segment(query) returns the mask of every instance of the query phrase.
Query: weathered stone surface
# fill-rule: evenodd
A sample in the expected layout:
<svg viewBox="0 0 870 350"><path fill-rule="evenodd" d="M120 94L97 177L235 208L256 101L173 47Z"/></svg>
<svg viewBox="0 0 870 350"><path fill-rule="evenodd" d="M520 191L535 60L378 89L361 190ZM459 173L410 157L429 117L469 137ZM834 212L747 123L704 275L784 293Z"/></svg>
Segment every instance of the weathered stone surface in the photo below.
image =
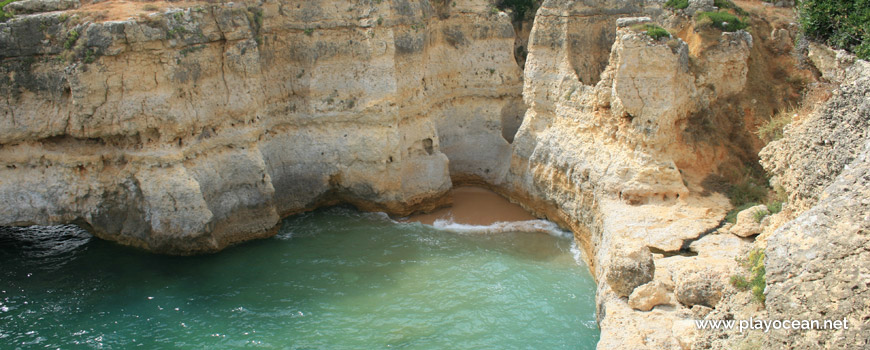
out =
<svg viewBox="0 0 870 350"><path fill-rule="evenodd" d="M629 244L641 244L663 252L681 253L686 243L718 228L729 206L728 199L717 193L699 197L701 190L690 171L709 172L715 165L706 154L722 151L686 146L686 124L693 113L703 114L722 98L732 98L745 82L752 40L743 35L716 35L712 41L695 42L695 51L679 38L657 40L628 28L617 28L612 38L598 33L607 33L605 26L616 28L612 14L627 17L647 16L660 19L662 12L657 8L647 8L648 2L620 2L618 7L605 13L588 2L547 1L539 11L531 34L524 76L524 100L529 108L513 143L511 166L504 181L496 184L533 211L570 228L586 250L594 274L599 277L597 306L602 333L600 348L654 348L689 347L694 333L651 330L688 321L687 308L680 303L656 308L646 313L632 309L622 297L631 295L608 279L617 250ZM717 274L736 265L733 255L722 259L706 256L696 264L715 263ZM660 270L669 277L680 274L678 262L661 269L655 261L656 279ZM726 75L727 81L699 81L699 77ZM734 67L715 67L726 61Z"/></svg>
<svg viewBox="0 0 870 350"><path fill-rule="evenodd" d="M670 301L670 297L666 288L661 282L655 280L635 288L629 297L628 304L634 309L642 311L648 311L661 304L666 304Z"/></svg>
<svg viewBox="0 0 870 350"><path fill-rule="evenodd" d="M82 5L79 0L19 0L14 2L10 3L3 7L3 10L17 15L24 14L28 14L44 12L68 10L69 9L77 8Z"/></svg>
<svg viewBox="0 0 870 350"><path fill-rule="evenodd" d="M332 0L297 2L269 2L253 7L246 3L207 4L102 23L72 21L62 13L21 16L0 24L0 94L0 196L3 200L0 225L45 224L75 221L87 223L98 236L158 252L181 254L214 251L238 241L269 236L281 216L332 203L347 202L366 210L379 210L402 215L444 204L453 178L491 181L504 176L510 163L511 146L503 135L512 136L523 116L521 71L514 59L514 32L508 17L492 15L483 1L462 1L448 8L449 16L437 16L429 0L338 5ZM38 55L57 55L44 59L29 58Z"/></svg>
<svg viewBox="0 0 870 350"><path fill-rule="evenodd" d="M764 346L772 348L823 348L828 349L865 348L870 345L870 326L867 322L870 306L867 301L870 296L870 219L870 129L867 125L870 120L870 77L866 62L860 61L852 68L864 73L856 79L847 81L824 107L793 128L784 139L765 148L765 162L789 188L791 196L810 208L774 232L768 239L765 260L767 288L766 310L771 319L846 320L849 329L791 332L776 330L764 339ZM789 168L782 167L787 161L793 165Z"/></svg>
<svg viewBox="0 0 870 350"><path fill-rule="evenodd" d="M698 254L699 257L709 257L727 260L740 256L752 245L750 241L735 236L727 233L729 229L723 228L718 231L723 234L710 234L705 236L700 239L693 242L689 245L689 250Z"/></svg>
<svg viewBox="0 0 870 350"><path fill-rule="evenodd" d="M828 67L833 70L829 76L851 82L841 86L815 116L789 126L786 130L786 138L769 143L759 154L760 162L773 177L770 182L776 186L781 186L788 194L788 207L796 212L803 212L814 205L822 192L860 153L870 130L870 101L867 97L870 92L870 86L864 82L870 74L870 62L858 60L851 66L837 70L834 66Z"/></svg>
<svg viewBox="0 0 870 350"><path fill-rule="evenodd" d="M616 24L617 28L629 27L634 25L647 23L653 20L649 17L626 17L617 19Z"/></svg>
<svg viewBox="0 0 870 350"><path fill-rule="evenodd" d="M811 62L819 71L824 79L840 84L847 82L853 82L866 72L866 68L869 63L867 61L859 60L853 55L844 50L836 50L820 44L814 43L809 43L807 55Z"/></svg>
<svg viewBox="0 0 870 350"><path fill-rule="evenodd" d="M741 237L747 237L761 233L762 229L761 221L756 218L763 213L769 213L767 207L762 204L760 205L754 206L741 211L737 215L735 225L730 230L731 233Z"/></svg>
<svg viewBox="0 0 870 350"><path fill-rule="evenodd" d="M610 286L618 295L628 297L635 288L648 282L652 281L655 271L655 267L653 258L649 250L646 246L638 247L627 246L618 248L612 252L611 258L605 278Z"/></svg>
<svg viewBox="0 0 870 350"><path fill-rule="evenodd" d="M688 0L689 6L684 10L688 15L692 16L699 12L706 12L713 11L716 9L714 5L714 0Z"/></svg>
<svg viewBox="0 0 870 350"><path fill-rule="evenodd" d="M775 232L768 241L766 265L767 273L767 309L771 318L816 319L847 320L848 329L807 331L798 334L775 330L764 344L773 347L786 347L861 348L870 346L870 326L866 321L870 306L867 302L870 294L870 236L870 141L866 141L861 155L821 194L818 204Z"/></svg>
<svg viewBox="0 0 870 350"><path fill-rule="evenodd" d="M484 183L574 232L599 283L596 299L602 333L600 348L690 348L698 335L690 308L680 303L660 305L645 313L632 308L624 298L653 277L669 290L679 286L705 304L714 304L697 281L729 274L746 242L719 229L730 203L722 194L704 191L701 179L732 158L728 148L706 138L722 131L696 121L712 114L726 115L725 124L742 125L755 108L736 100L745 97L750 62L765 60L749 33L693 33L681 30L692 18L660 9L661 1L544 1L529 33L525 70L516 65L514 29L507 14L491 12L491 1L458 0L455 7L428 1L339 2L321 1L210 4L104 23L71 23L56 14L26 15L0 25L0 94L0 200L0 224L54 223L79 220L90 224L98 236L148 249L179 254L217 250L238 241L267 236L279 217L339 201L398 214L442 204L442 196L453 183ZM674 38L656 40L616 23L620 18L640 16L669 24ZM630 245L648 247L637 279L605 276L620 268L619 250ZM702 270L710 273L694 279L683 278Z"/></svg>
<svg viewBox="0 0 870 350"><path fill-rule="evenodd" d="M724 276L719 272L709 269L701 267L691 267L681 270L675 277L675 287L674 294L677 300L684 305L689 306L699 305L714 308L722 297L723 291L725 285L722 280Z"/></svg>

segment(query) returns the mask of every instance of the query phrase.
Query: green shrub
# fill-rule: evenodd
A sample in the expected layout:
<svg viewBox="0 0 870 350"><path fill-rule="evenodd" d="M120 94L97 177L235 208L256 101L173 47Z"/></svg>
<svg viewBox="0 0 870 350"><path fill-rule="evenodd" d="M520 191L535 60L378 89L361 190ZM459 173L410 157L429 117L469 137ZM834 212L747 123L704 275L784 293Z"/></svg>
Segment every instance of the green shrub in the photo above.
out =
<svg viewBox="0 0 870 350"><path fill-rule="evenodd" d="M754 249L748 253L747 259L738 260L741 266L748 270L750 274L748 278L741 275L735 275L731 276L731 284L736 288L742 290L750 290L755 300L764 304L766 297L764 291L766 284L765 276L766 272L764 264L765 254L762 249Z"/></svg>
<svg viewBox="0 0 870 350"><path fill-rule="evenodd" d="M665 3L665 7L667 7L675 9L685 9L689 6L688 0L669 0Z"/></svg>
<svg viewBox="0 0 870 350"><path fill-rule="evenodd" d="M79 33L75 29L71 29L68 33L66 41L64 43L64 48L67 49L71 49L73 46L77 41L79 37Z"/></svg>
<svg viewBox="0 0 870 350"><path fill-rule="evenodd" d="M770 214L774 214L778 213L782 210L783 202L781 201L780 201L775 200L771 201L767 204L768 210Z"/></svg>
<svg viewBox="0 0 870 350"><path fill-rule="evenodd" d="M727 32L731 32L746 28L749 25L733 14L726 12L700 12L697 16L697 22L698 26L711 25L716 28Z"/></svg>
<svg viewBox="0 0 870 350"><path fill-rule="evenodd" d="M766 217L771 214L771 212L767 210L756 210L753 214L753 218L755 222L759 223Z"/></svg>
<svg viewBox="0 0 870 350"><path fill-rule="evenodd" d="M653 24L636 24L631 27L632 30L639 32L644 32L655 40L657 40L663 37L669 37L672 35L668 31L661 27L657 25Z"/></svg>
<svg viewBox="0 0 870 350"><path fill-rule="evenodd" d="M864 0L801 0L797 6L799 21L805 36L825 43L834 47L849 50L862 59L870 59L870 1Z"/></svg>
<svg viewBox="0 0 870 350"><path fill-rule="evenodd" d="M96 60L97 56L95 51L91 49L88 49L85 53L85 55L83 61L86 63L92 63Z"/></svg>
<svg viewBox="0 0 870 350"><path fill-rule="evenodd" d="M734 185L732 185L728 192L728 196L731 201L731 204L738 207L748 203L761 203L766 199L768 190L767 186L760 184L758 180L752 178L748 178Z"/></svg>
<svg viewBox="0 0 870 350"><path fill-rule="evenodd" d="M782 209L783 203L787 202L787 194L784 189L780 186L776 186L772 191L773 195L769 195L768 198L767 207L771 214L779 213Z"/></svg>
<svg viewBox="0 0 870 350"><path fill-rule="evenodd" d="M748 16L748 13L740 7L735 4L730 0L714 0L714 6L718 7L721 11L723 9L728 10L732 10L736 13L742 16Z"/></svg>
<svg viewBox="0 0 870 350"><path fill-rule="evenodd" d="M0 22L4 22L13 17L14 15L10 13L8 13L2 10L2 8L8 4L18 0L0 0Z"/></svg>
<svg viewBox="0 0 870 350"><path fill-rule="evenodd" d="M513 13L514 21L520 21L525 19L527 14L532 14L542 2L542 0L500 0L497 4L498 9L504 10L507 9L511 9Z"/></svg>

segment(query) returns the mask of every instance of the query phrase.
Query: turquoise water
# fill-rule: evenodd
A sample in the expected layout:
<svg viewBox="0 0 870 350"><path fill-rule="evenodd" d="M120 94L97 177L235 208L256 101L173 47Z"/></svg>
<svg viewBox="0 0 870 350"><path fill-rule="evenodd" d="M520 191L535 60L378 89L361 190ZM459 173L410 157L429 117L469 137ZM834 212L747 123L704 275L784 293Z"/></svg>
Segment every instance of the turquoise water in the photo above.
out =
<svg viewBox="0 0 870 350"><path fill-rule="evenodd" d="M594 284L586 266L580 264L572 239L539 232L465 233L441 230L419 224L396 223L382 215L359 213L349 209L333 208L287 218L277 237L244 244L213 255L193 257L172 257L152 255L95 239L73 226L24 230L0 228L0 343L3 348L90 348L197 349L210 348L347 349L593 349L600 333L594 320Z"/></svg>

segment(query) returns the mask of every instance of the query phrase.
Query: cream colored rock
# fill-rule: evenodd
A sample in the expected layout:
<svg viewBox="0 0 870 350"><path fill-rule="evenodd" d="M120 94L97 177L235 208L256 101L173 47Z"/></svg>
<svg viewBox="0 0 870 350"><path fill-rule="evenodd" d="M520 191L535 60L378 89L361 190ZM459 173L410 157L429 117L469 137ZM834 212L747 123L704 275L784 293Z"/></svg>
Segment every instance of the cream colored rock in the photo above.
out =
<svg viewBox="0 0 870 350"><path fill-rule="evenodd" d="M621 296L629 296L636 287L645 284L653 279L655 270L654 261L649 249L645 246L623 246L613 250L606 274L606 280L615 293Z"/></svg>
<svg viewBox="0 0 870 350"><path fill-rule="evenodd" d="M716 304L721 300L725 286L724 280L725 276L722 272L700 266L691 266L683 269L676 274L674 279L675 285L674 294L677 300L684 305L691 307L697 305L715 308Z"/></svg>
<svg viewBox="0 0 870 350"><path fill-rule="evenodd" d="M718 42L703 51L700 61L703 65L703 71L698 77L698 85L709 86L712 100L723 98L739 92L745 87L749 69L749 58L753 42L752 35L742 29L736 32L723 32L720 36Z"/></svg>
<svg viewBox="0 0 870 350"><path fill-rule="evenodd" d="M769 215L769 212L766 206L762 204L748 208L739 212L737 215L735 224L729 231L734 234L741 237L747 237L759 234L762 231L763 227L758 217Z"/></svg>
<svg viewBox="0 0 870 350"><path fill-rule="evenodd" d="M670 301L670 297L666 288L661 282L655 280L635 288L629 297L628 304L634 309L642 311L648 311L659 305L666 304Z"/></svg>
<svg viewBox="0 0 870 350"><path fill-rule="evenodd" d="M489 0L459 0L450 4L424 0L364 2L278 0L255 6L240 2L181 9L114 22L71 24L50 13L0 23L0 77L5 98L0 100L0 224L88 222L98 236L160 252L184 254L218 250L235 242L268 236L281 216L340 202L400 215L446 203L445 193L455 183L485 184L573 231L599 284L596 299L601 330L600 349L688 348L697 334L690 329L691 309L675 302L643 312L633 309L623 297L654 278L664 286L703 295L703 286L686 286L728 274L736 263L732 255L742 243L713 235L730 205L720 193L702 194L701 180L730 158L725 149L693 139L687 127L744 88L751 41L747 34L722 34L693 52L680 38L656 40L617 24L620 18L645 17L660 23L672 13L653 1L543 1L528 36L524 70L509 15L492 12ZM659 258L645 252L640 269L620 269L619 250L631 245L651 247ZM81 35L68 51L63 46L73 28ZM696 257L677 255L692 241ZM711 276L685 279L705 266ZM61 57L66 59L20 61L18 57ZM626 276L607 278L608 271L635 271Z"/></svg>
<svg viewBox="0 0 870 350"><path fill-rule="evenodd" d="M615 118L628 118L639 135L652 144L660 144L675 138L679 132L677 119L685 117L693 107L696 93L693 78L689 74L687 45L680 40L675 50L663 42L656 42L646 34L634 32L629 29L620 29L617 34L617 41L611 54L609 70L605 71L603 81L608 82L612 81L612 86L600 85L596 88L609 88L611 112Z"/></svg>
<svg viewBox="0 0 870 350"><path fill-rule="evenodd" d="M0 110L0 171L1 225L84 221L101 237L159 252L178 254L217 251L232 243L272 235L280 217L330 203L349 202L364 210L379 210L401 215L445 204L454 179L495 182L504 177L510 164L511 141L523 114L521 71L514 58L514 31L508 17L491 15L484 1L460 1L449 7L424 0L340 5L334 0L323 1L207 4L104 23L64 21L61 13L22 16L0 24L0 78L5 80ZM15 58L43 55L60 59L37 60L24 66Z"/></svg>

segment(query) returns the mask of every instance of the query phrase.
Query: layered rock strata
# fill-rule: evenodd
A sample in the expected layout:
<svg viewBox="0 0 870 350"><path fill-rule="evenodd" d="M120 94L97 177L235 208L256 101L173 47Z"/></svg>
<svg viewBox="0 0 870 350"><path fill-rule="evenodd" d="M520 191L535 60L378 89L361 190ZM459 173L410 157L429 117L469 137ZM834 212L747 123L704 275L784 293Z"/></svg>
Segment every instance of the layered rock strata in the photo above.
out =
<svg viewBox="0 0 870 350"><path fill-rule="evenodd" d="M770 54L763 35L696 28L688 15L663 10L656 1L548 0L541 5L527 38L524 70L517 65L517 34L509 16L483 0L431 1L321 1L273 1L194 6L188 9L144 14L129 20L92 23L61 13L22 16L0 26L1 79L0 122L0 225L21 225L77 221L90 226L97 236L158 252L180 254L215 251L235 242L269 235L282 216L337 202L399 215L443 205L448 188L457 183L482 183L573 231L599 284L597 299L602 348L691 348L699 336L693 321L723 308L729 277L752 242L731 234L723 222L729 199L707 188L704 180L727 165L751 160L760 142L749 133L757 115L768 115L786 103L779 91L750 78L770 76L764 65ZM654 40L637 24L659 23L678 35Z"/></svg>
<svg viewBox="0 0 870 350"><path fill-rule="evenodd" d="M43 224L76 221L89 225L97 236L158 252L180 254L215 251L231 243L269 235L282 216L330 203L350 202L364 209L404 214L441 205L451 184L450 172L474 174L485 179L505 171L510 148L502 133L512 135L522 115L521 76L513 56L514 33L508 16L491 13L482 1L458 1L452 6L427 1L349 2L326 1L233 3L147 13L123 21L79 23L78 15L58 13L22 16L0 25L0 55L3 59L0 130L0 197L4 203L0 225Z"/></svg>

